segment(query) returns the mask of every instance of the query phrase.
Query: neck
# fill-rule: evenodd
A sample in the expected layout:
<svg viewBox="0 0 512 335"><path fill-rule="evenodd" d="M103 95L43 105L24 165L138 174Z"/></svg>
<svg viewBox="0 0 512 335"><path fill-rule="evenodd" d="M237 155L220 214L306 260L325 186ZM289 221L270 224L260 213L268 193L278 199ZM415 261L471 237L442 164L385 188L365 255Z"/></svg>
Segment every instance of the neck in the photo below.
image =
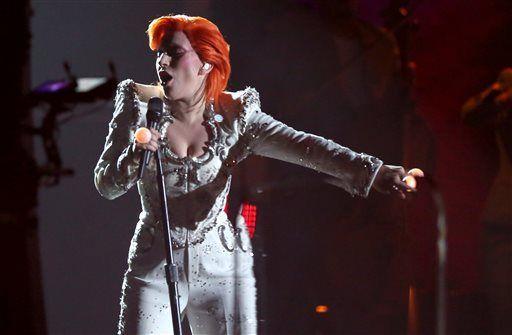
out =
<svg viewBox="0 0 512 335"><path fill-rule="evenodd" d="M169 105L171 112L175 119L183 123L188 124L192 124L198 122L202 122L205 109L205 103L204 99L193 101L195 100L177 100L167 101L168 106Z"/></svg>

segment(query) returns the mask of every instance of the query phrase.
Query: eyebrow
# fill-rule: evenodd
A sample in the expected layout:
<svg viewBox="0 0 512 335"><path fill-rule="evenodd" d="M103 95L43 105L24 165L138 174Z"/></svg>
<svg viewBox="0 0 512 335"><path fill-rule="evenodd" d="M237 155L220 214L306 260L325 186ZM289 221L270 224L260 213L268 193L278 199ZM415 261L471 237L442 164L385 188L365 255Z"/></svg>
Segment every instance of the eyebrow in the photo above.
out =
<svg viewBox="0 0 512 335"><path fill-rule="evenodd" d="M168 43L164 41L161 42L159 49L166 48L164 49L179 48L186 50L182 45L177 44L173 42L174 43Z"/></svg>

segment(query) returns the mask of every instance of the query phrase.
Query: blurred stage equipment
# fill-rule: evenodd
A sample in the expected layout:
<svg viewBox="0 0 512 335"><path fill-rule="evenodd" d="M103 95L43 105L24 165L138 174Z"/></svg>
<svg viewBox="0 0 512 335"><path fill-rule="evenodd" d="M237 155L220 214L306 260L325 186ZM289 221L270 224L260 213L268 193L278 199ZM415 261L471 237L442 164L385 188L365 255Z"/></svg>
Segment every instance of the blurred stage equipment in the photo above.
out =
<svg viewBox="0 0 512 335"><path fill-rule="evenodd" d="M3 41L6 48L2 55L3 71L3 79L0 83L0 93L3 103L3 121L5 125L3 135L9 141L3 147L3 159L9 166L2 181L2 198L0 213L0 225L1 229L0 244L1 263L5 273L0 278L0 335L28 334L47 335L41 268L37 212L38 192L37 168L33 153L32 137L25 132L22 125L31 123L32 115L25 98L30 89L30 44L31 40L30 23L31 9L29 0L23 0L10 3L9 10L5 12L8 19L0 20Z"/></svg>
<svg viewBox="0 0 512 335"><path fill-rule="evenodd" d="M512 334L512 322L510 318L512 310L512 205L512 78L512 67L507 67L502 69L496 81L477 94L469 98L464 104L461 111L462 120L468 126L493 136L493 141L485 143L486 152L495 152L495 160L489 160L496 170L492 175L492 183L487 191L484 207L480 219L483 229L483 257L484 263L483 280L484 294L491 316L492 334Z"/></svg>
<svg viewBox="0 0 512 335"><path fill-rule="evenodd" d="M111 101L117 85L116 72L113 63L109 62L110 77L86 77L78 78L72 73L68 62L64 62L64 68L68 78L60 80L49 80L41 84L35 88L28 94L27 98L30 108L39 107L46 107L45 113L40 127L30 126L24 126L25 130L33 135L41 136L43 145L47 160L46 165L38 167L40 183L46 186L53 186L58 184L61 177L72 175L74 170L63 167L62 162L57 143L56 136L59 130L59 125L84 114L89 114L95 111L96 109L91 110L81 114L74 113L74 109L78 103L91 103L99 101Z"/></svg>
<svg viewBox="0 0 512 335"><path fill-rule="evenodd" d="M433 191L432 195L436 204L437 212L437 253L438 261L437 284L437 312L436 316L437 318L436 335L446 335L446 277L447 247L447 231L446 212L444 202L441 193L432 181L433 186Z"/></svg>
<svg viewBox="0 0 512 335"><path fill-rule="evenodd" d="M423 1L397 0L391 0L389 6L382 11L381 15L385 22L384 26L392 32L399 46L402 77L408 85L406 86L408 99L411 106L410 112L405 115L405 156L403 161L404 165L419 165L431 171L433 170L425 157L433 157L432 153L424 154L426 138L422 137L421 141L417 141L418 134L431 134L425 132L425 123L415 111L415 104L413 90L415 78L416 63L411 60L409 51L415 34L419 28L419 22L411 16ZM411 169L404 181L411 187L416 188L416 181L413 177L422 177L431 188L430 195L433 199L437 215L436 223L437 231L436 249L437 253L436 326L435 335L446 335L446 270L447 248L447 229L445 205L441 193L432 177L418 169ZM414 286L409 285L408 315L408 334L413 335L419 333L417 312L418 298Z"/></svg>

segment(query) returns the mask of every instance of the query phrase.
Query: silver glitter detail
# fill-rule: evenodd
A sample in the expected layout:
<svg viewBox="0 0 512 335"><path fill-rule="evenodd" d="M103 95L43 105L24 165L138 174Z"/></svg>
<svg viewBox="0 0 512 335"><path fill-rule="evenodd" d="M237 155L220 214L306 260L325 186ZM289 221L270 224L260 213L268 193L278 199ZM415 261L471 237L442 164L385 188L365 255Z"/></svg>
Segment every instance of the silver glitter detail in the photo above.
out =
<svg viewBox="0 0 512 335"><path fill-rule="evenodd" d="M227 239L225 234L226 226L222 225L218 227L218 232L221 243L226 250L230 252L233 252L234 248L234 245L229 246ZM234 240L233 241L234 243Z"/></svg>

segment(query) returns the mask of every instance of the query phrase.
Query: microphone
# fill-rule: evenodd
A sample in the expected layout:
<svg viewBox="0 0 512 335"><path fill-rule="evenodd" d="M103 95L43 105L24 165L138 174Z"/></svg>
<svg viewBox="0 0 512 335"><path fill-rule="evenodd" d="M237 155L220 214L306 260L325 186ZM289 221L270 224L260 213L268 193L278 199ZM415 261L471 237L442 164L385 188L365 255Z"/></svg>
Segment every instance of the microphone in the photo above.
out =
<svg viewBox="0 0 512 335"><path fill-rule="evenodd" d="M146 116L147 122L147 128L152 128L156 129L157 126L161 119L163 110L163 101L158 97L153 97L149 99L147 106L147 111ZM138 179L142 178L146 165L148 165L151 157L151 150L144 150L140 162L138 174Z"/></svg>

